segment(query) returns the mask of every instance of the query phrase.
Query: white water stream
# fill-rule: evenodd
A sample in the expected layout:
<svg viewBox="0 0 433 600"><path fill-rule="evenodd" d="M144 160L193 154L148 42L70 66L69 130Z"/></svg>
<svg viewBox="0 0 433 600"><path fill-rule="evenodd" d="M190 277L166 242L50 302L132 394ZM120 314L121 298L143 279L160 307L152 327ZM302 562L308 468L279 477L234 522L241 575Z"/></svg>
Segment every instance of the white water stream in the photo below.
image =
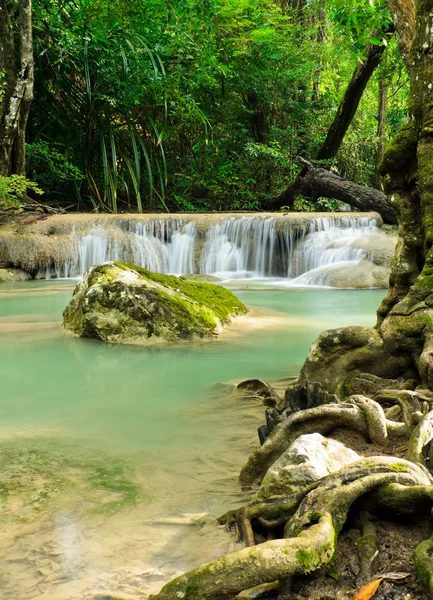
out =
<svg viewBox="0 0 433 600"><path fill-rule="evenodd" d="M277 221L272 217L248 216L244 217L228 216L211 225L204 231L191 221L186 223L180 218L152 218L145 222L125 221L120 225L95 226L84 235L72 230L73 256L67 261L56 261L47 268L46 278L80 277L92 265L116 259L131 262L153 271L178 275L194 273L211 274L226 280L245 278L280 278L294 285L327 285L327 277L332 269L347 265L356 265L367 256L365 250L351 246L358 239L380 234L376 220L370 217L357 218L346 216L335 218L318 217L313 219L308 231L277 230Z"/></svg>

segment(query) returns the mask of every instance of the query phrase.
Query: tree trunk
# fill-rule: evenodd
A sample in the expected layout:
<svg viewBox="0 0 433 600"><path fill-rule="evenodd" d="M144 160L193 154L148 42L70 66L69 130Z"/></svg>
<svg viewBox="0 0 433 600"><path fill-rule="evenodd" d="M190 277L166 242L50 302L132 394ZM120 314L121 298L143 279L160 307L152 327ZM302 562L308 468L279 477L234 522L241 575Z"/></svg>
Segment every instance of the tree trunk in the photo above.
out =
<svg viewBox="0 0 433 600"><path fill-rule="evenodd" d="M381 181L379 167L384 157L386 146L386 128L387 106L387 85L384 76L382 75L379 80L378 85L378 119L377 136L376 159L376 167L374 184L374 188L381 189Z"/></svg>
<svg viewBox="0 0 433 600"><path fill-rule="evenodd" d="M415 6L416 0L388 0L388 6L393 18L395 29L396 29L401 53L408 69L410 72L410 51L412 46L415 29Z"/></svg>
<svg viewBox="0 0 433 600"><path fill-rule="evenodd" d="M0 175L7 176L13 173L25 176L25 133L28 117L33 96L33 73L34 69L32 31L32 13L31 0L21 0L14 5L6 0L0 0L0 71L5 73L3 93L0 103Z"/></svg>
<svg viewBox="0 0 433 600"><path fill-rule="evenodd" d="M249 92L245 98L246 105L251 114L251 124L253 136L256 142L268 145L269 141L269 128L266 115L260 102L260 101L255 92Z"/></svg>
<svg viewBox="0 0 433 600"><path fill-rule="evenodd" d="M386 46L368 44L363 53L366 59L357 65L353 73L343 98L330 127L326 138L319 150L316 157L317 160L327 160L335 157L357 110L362 95L374 71L381 61ZM297 190L302 188L302 184L298 181L305 175L305 170L302 170L294 182L289 185L289 187L276 198L268 202L264 207L269 210L275 210L283 206L287 206L291 207L299 193Z"/></svg>
<svg viewBox="0 0 433 600"><path fill-rule="evenodd" d="M368 44L363 53L365 60L357 64L342 100L332 123L330 127L326 138L319 150L316 157L317 160L324 160L334 158L338 151L355 114L364 91L374 71L381 61L386 45L376 45Z"/></svg>
<svg viewBox="0 0 433 600"><path fill-rule="evenodd" d="M325 26L326 14L323 6L319 6L317 17L318 24L317 25L317 29L316 40L318 44L323 44L325 41ZM320 84L322 68L322 59L320 59L320 62L314 76L313 86L312 101L317 102L319 101L320 93Z"/></svg>
<svg viewBox="0 0 433 600"><path fill-rule="evenodd" d="M323 333L315 343L301 371L301 382L320 382L327 392L346 397L354 393L368 393L379 379L396 380L401 389L424 389L429 395L433 389L433 133L433 42L431 34L433 27L433 0L417 0L415 36L409 56L405 58L410 67L409 73L411 84L408 122L389 144L381 165L382 180L391 205L396 211L399 228L399 239L393 263L388 294L379 308L376 328L351 327Z"/></svg>
<svg viewBox="0 0 433 600"><path fill-rule="evenodd" d="M395 224L397 221L395 213L388 203L383 193L379 190L359 185L347 180L328 170L321 168L316 168L306 161L302 159L297 159L303 164L305 173L302 177L298 177L294 184L297 188L293 188L293 195L307 197L314 201L321 197L337 199L350 205L361 211L376 211L380 213L385 223Z"/></svg>

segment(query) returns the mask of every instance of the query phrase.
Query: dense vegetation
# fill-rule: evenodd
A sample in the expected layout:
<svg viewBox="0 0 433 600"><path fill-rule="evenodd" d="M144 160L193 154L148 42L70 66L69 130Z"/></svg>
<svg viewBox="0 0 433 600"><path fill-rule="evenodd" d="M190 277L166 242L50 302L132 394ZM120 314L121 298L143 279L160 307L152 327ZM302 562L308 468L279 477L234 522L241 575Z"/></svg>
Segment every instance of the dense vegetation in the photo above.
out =
<svg viewBox="0 0 433 600"><path fill-rule="evenodd" d="M75 210L161 210L255 209L284 190L299 168L294 158L298 155L313 159L325 137L357 61L362 61L365 43L383 44L383 32L391 20L381 1L355 0L348 5L341 0L182 0L171 3L160 0L111 0L43 0L33 5L34 96L27 128L27 176L45 191L44 202ZM376 150L381 138L392 136L406 118L407 75L394 39L389 39L384 57L365 91L358 112L333 163L341 174L361 184L373 185L376 175ZM388 95L385 133L378 128L379 100ZM297 207L306 210L313 208L301 199Z"/></svg>

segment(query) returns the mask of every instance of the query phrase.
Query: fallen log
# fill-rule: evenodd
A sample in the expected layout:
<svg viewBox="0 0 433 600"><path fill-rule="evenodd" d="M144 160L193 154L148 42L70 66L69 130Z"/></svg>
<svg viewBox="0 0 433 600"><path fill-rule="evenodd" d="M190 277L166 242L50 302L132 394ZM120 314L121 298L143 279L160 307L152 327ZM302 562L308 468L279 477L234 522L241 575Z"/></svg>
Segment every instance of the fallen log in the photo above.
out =
<svg viewBox="0 0 433 600"><path fill-rule="evenodd" d="M303 158L298 157L298 161L303 165L303 170L293 183L277 198L271 201L266 208L275 210L283 206L292 207L297 197L303 196L314 201L321 197L336 199L346 203L361 211L376 211L381 215L385 223L396 224L397 220L394 210L389 204L385 196L380 190L360 185L343 178L327 169L315 167Z"/></svg>

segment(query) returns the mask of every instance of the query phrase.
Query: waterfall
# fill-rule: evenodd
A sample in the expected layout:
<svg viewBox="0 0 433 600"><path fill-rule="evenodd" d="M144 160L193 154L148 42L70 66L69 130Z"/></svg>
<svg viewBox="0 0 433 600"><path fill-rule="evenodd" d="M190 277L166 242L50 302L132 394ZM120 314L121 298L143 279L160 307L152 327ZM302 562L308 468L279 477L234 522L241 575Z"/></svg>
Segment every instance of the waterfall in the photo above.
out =
<svg viewBox="0 0 433 600"><path fill-rule="evenodd" d="M54 274L57 278L80 277L91 266L113 260L119 260L133 263L155 272L180 275L194 272L194 252L196 232L195 224L191 222L183 226L181 219L154 219L142 222L127 222L126 226L105 227L101 225L94 227L86 234L79 236L74 229L71 236L75 241L76 251L70 259L62 262L54 259L47 269L46 279L51 278Z"/></svg>
<svg viewBox="0 0 433 600"><path fill-rule="evenodd" d="M360 238L382 235L374 218L370 216L311 216L308 220L284 219L273 215L236 216L214 216L181 217L171 216L124 217L96 220L91 227L80 231L73 229L67 239L67 251L54 251L46 271L46 278L80 277L90 266L112 260L130 262L156 272L179 275L192 273L213 274L223 279L262 278L268 281L279 279L286 285L327 285L327 277L332 270L344 266L356 265L367 257L366 251L353 244Z"/></svg>
<svg viewBox="0 0 433 600"><path fill-rule="evenodd" d="M275 218L245 217L239 218L231 217L215 225L207 231L205 244L200 264L200 272L219 276L224 279L230 279L244 277L260 277L271 276L273 272L274 251L277 237L275 229Z"/></svg>
<svg viewBox="0 0 433 600"><path fill-rule="evenodd" d="M366 250L352 247L353 242L357 239L377 235L378 231L376 220L368 217L354 219L350 217L345 217L337 221L331 218L317 218L312 221L308 234L297 244L293 257L290 275L294 277L290 285L300 286L305 285L326 286L329 273L342 267L354 267L367 257Z"/></svg>

